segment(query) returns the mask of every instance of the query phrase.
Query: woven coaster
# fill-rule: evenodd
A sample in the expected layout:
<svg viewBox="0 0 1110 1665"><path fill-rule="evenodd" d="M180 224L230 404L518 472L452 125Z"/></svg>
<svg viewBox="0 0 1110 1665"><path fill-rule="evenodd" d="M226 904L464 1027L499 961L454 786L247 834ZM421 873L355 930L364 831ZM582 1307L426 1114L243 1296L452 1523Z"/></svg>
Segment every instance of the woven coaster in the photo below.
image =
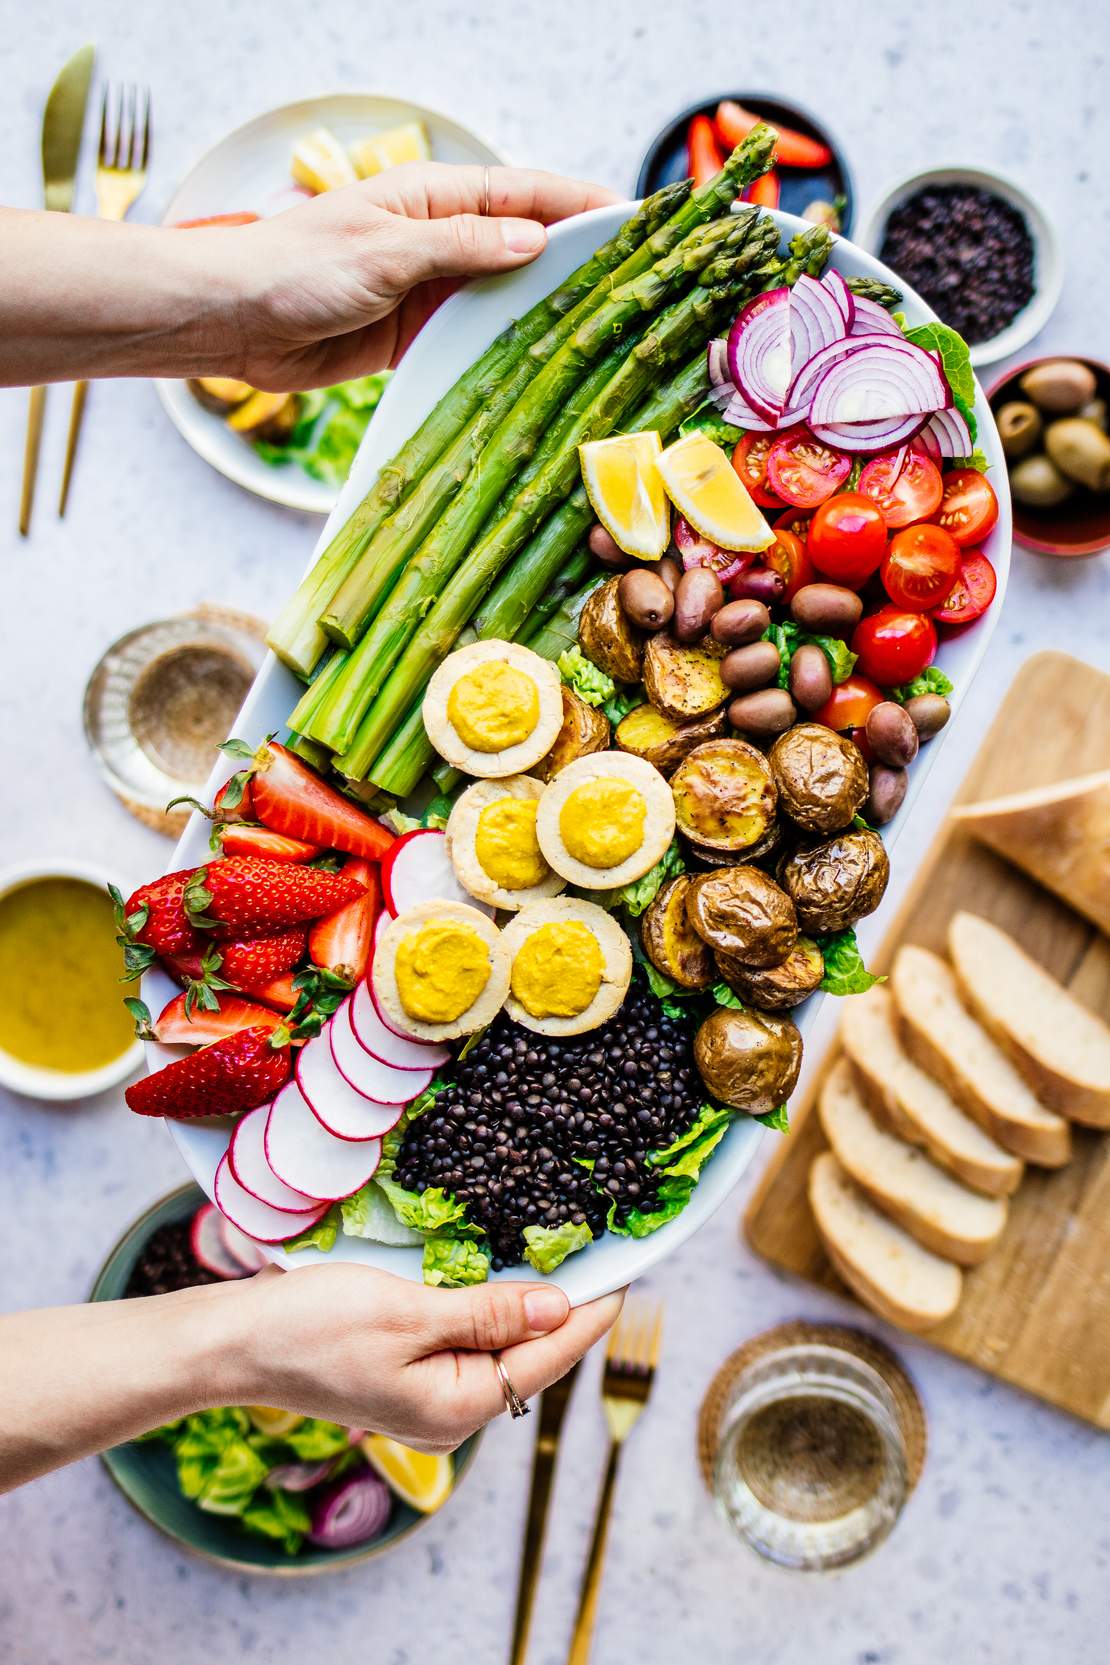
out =
<svg viewBox="0 0 1110 1665"><path fill-rule="evenodd" d="M918 1393L894 1353L883 1343L858 1330L842 1326L793 1321L775 1327L750 1339L724 1361L711 1382L699 1411L697 1431L697 1456L706 1486L712 1489L714 1463L722 1415L739 1374L768 1352L791 1345L824 1345L837 1347L860 1358L880 1375L894 1399L906 1453L908 1491L914 1489L924 1466L927 1444L927 1431L924 1411Z"/></svg>

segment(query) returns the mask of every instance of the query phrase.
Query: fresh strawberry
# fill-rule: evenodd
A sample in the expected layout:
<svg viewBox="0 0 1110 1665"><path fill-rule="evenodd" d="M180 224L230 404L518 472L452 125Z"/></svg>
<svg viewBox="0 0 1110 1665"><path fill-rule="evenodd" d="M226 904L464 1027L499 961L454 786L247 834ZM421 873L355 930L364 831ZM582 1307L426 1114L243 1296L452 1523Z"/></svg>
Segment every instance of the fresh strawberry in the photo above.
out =
<svg viewBox="0 0 1110 1665"><path fill-rule="evenodd" d="M296 966L305 954L306 934L303 927L293 927L273 936L221 941L217 955L219 976L238 990L253 992Z"/></svg>
<svg viewBox="0 0 1110 1665"><path fill-rule="evenodd" d="M335 911L366 891L362 880L341 873L253 856L238 856L212 862L193 873L185 895L185 906L191 925L215 933L217 937L271 936L294 925Z"/></svg>
<svg viewBox="0 0 1110 1665"><path fill-rule="evenodd" d="M193 870L178 870L140 887L125 902L115 886L109 886L119 930L117 941L124 950L126 980L140 975L147 970L157 956L187 955L203 951L204 939L187 918L184 906L184 895L193 877Z"/></svg>
<svg viewBox="0 0 1110 1665"><path fill-rule="evenodd" d="M282 1021L277 1013L253 1001L227 994L218 995L215 1010L189 1008L187 995L181 994L170 1001L142 1038L151 1038L170 1045L184 1044L201 1047L248 1028L277 1029Z"/></svg>
<svg viewBox="0 0 1110 1665"><path fill-rule="evenodd" d="M213 816L221 822L227 822L252 819L254 813L253 808L249 770L241 770L231 776L218 790L213 801Z"/></svg>
<svg viewBox="0 0 1110 1665"><path fill-rule="evenodd" d="M230 740L222 747L229 755L250 760L252 813L268 828L293 838L308 841L322 848L332 848L372 860L380 860L395 840L390 832L322 779L284 746L269 740L253 753L242 741Z"/></svg>
<svg viewBox="0 0 1110 1665"><path fill-rule="evenodd" d="M262 826L244 822L217 824L213 839L224 856L255 855L287 863L305 862L320 853L318 846L279 833Z"/></svg>
<svg viewBox="0 0 1110 1665"><path fill-rule="evenodd" d="M374 924L381 908L380 880L377 870L365 861L351 861L343 868L344 876L361 877L367 886L364 894L332 913L318 920L311 926L308 936L309 957L313 965L338 973L354 985L367 974Z"/></svg>
<svg viewBox="0 0 1110 1665"><path fill-rule="evenodd" d="M291 1065L290 1047L284 1030L258 1026L239 1031L174 1062L154 1074L132 1084L124 1093L128 1106L137 1114L181 1119L244 1112L268 1101L289 1076Z"/></svg>
<svg viewBox="0 0 1110 1665"><path fill-rule="evenodd" d="M253 999L260 1001L282 1013L290 1013L297 1003L300 991L294 986L294 974L288 971L265 986L250 990Z"/></svg>

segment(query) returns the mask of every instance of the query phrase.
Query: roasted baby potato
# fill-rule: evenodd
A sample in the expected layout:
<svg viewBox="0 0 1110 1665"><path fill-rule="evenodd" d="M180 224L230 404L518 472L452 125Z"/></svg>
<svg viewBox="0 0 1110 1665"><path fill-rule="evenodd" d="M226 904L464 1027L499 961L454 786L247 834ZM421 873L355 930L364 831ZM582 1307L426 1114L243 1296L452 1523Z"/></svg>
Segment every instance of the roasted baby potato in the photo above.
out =
<svg viewBox="0 0 1110 1665"><path fill-rule="evenodd" d="M671 780L678 830L696 844L710 851L746 851L764 839L775 822L778 794L768 761L756 747L738 738L719 738L697 746L678 767Z"/></svg>
<svg viewBox="0 0 1110 1665"><path fill-rule="evenodd" d="M752 968L730 954L718 952L715 958L719 975L745 1003L770 1011L784 1010L799 1004L819 987L824 975L824 960L820 949L812 939L799 935L788 957L777 966L764 968Z"/></svg>
<svg viewBox="0 0 1110 1665"><path fill-rule="evenodd" d="M562 726L551 749L531 772L542 781L548 781L565 765L579 757L607 749L610 737L610 724L604 713L586 702L565 683L561 689L563 713Z"/></svg>
<svg viewBox="0 0 1110 1665"><path fill-rule="evenodd" d="M819 934L845 930L879 906L889 878L889 862L880 835L868 829L842 833L808 847L803 847L779 861L778 881L793 900L802 931Z"/></svg>
<svg viewBox="0 0 1110 1665"><path fill-rule="evenodd" d="M617 683L633 683L640 680L644 655L642 635L630 622L619 601L619 577L614 577L598 587L587 598L579 618L578 638L582 653Z"/></svg>
<svg viewBox="0 0 1110 1665"><path fill-rule="evenodd" d="M708 1092L720 1102L755 1115L768 1114L786 1101L798 1080L803 1045L798 1031L791 1019L768 1012L718 1007L701 1025L694 1038L694 1058Z"/></svg>
<svg viewBox="0 0 1110 1665"><path fill-rule="evenodd" d="M718 710L704 717L681 722L646 703L628 713L618 725L614 737L618 749L643 758L664 773L670 773L697 745L725 733L725 719L723 711Z"/></svg>
<svg viewBox="0 0 1110 1665"><path fill-rule="evenodd" d="M775 741L768 757L779 793L780 807L797 825L812 833L828 834L849 826L868 793L868 770L860 749L850 740L816 721L795 724Z"/></svg>
<svg viewBox="0 0 1110 1665"><path fill-rule="evenodd" d="M225 417L249 398L255 391L249 384L232 378L216 377L190 379L187 384L191 392L206 409Z"/></svg>
<svg viewBox="0 0 1110 1665"><path fill-rule="evenodd" d="M727 650L708 635L696 643L682 644L667 632L658 632L649 638L643 659L643 684L649 700L659 710L681 721L705 716L723 705L730 696L720 674L720 663Z"/></svg>
<svg viewBox="0 0 1110 1665"><path fill-rule="evenodd" d="M793 949L798 933L794 904L782 889L761 869L744 863L700 874L691 880L686 899L687 912L694 930L709 947L728 954L744 965L760 968L781 964Z"/></svg>
<svg viewBox="0 0 1110 1665"><path fill-rule="evenodd" d="M298 403L296 395L255 391L227 417L227 427L251 440L263 440L280 445L287 441L296 423Z"/></svg>
<svg viewBox="0 0 1110 1665"><path fill-rule="evenodd" d="M656 969L683 988L698 989L707 987L714 981L714 963L712 953L694 929L687 912L687 899L693 880L689 875L680 875L663 886L643 916L641 923L641 940L646 955Z"/></svg>

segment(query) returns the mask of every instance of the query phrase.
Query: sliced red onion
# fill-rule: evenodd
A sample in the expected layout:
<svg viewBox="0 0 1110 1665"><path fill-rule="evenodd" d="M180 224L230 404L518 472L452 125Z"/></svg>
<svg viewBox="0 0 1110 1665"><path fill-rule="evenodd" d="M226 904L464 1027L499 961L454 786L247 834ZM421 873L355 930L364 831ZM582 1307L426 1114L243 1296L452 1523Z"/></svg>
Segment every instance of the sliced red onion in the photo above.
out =
<svg viewBox="0 0 1110 1665"><path fill-rule="evenodd" d="M265 1476L264 1485L272 1490L280 1489L295 1492L306 1491L326 1480L332 1466L332 1458L317 1463L295 1462L276 1466Z"/></svg>
<svg viewBox="0 0 1110 1665"><path fill-rule="evenodd" d="M844 338L847 333L844 317L831 290L807 274L803 274L797 281L790 293L791 383L795 380L801 369L824 347Z"/></svg>
<svg viewBox="0 0 1110 1665"><path fill-rule="evenodd" d="M901 337L902 332L890 313L878 303L868 298L860 296L853 296L854 306L854 317L851 327L851 334L857 336L868 334L887 334Z"/></svg>
<svg viewBox="0 0 1110 1665"><path fill-rule="evenodd" d="M727 551L701 536L681 515L674 520L673 539L680 554L685 571L702 565L716 572L722 583L726 583L741 572L755 557L745 552Z"/></svg>
<svg viewBox="0 0 1110 1665"><path fill-rule="evenodd" d="M857 299L840 273L830 267L824 273L821 282L833 297L842 316L846 333L851 331L856 315Z"/></svg>
<svg viewBox="0 0 1110 1665"><path fill-rule="evenodd" d="M741 397L731 382L727 381L720 386L710 389L709 398L724 418L730 425L758 432L772 432L777 424L769 422L753 410Z"/></svg>
<svg viewBox="0 0 1110 1665"><path fill-rule="evenodd" d="M727 341L727 356L730 376L743 400L767 420L773 422L782 410L791 378L790 289L784 286L755 297L744 306L731 327Z"/></svg>
<svg viewBox="0 0 1110 1665"><path fill-rule="evenodd" d="M340 1549L362 1543L379 1535L388 1521L392 1507L392 1496L384 1481L368 1470L361 1471L337 1482L321 1495L313 1511L311 1528L307 1535L309 1542L325 1548Z"/></svg>
<svg viewBox="0 0 1110 1665"><path fill-rule="evenodd" d="M919 449L933 461L939 463L942 459L939 438L932 425L936 418L930 419L921 430L916 439Z"/></svg>
<svg viewBox="0 0 1110 1665"><path fill-rule="evenodd" d="M920 442L925 450L936 459L964 458L972 455L973 443L969 427L961 412L954 407L936 412L921 431Z"/></svg>
<svg viewBox="0 0 1110 1665"><path fill-rule="evenodd" d="M819 351L802 369L792 382L784 410L780 419L780 426L793 426L798 422L806 420L813 392L827 368L857 350L862 338L847 337L831 343Z"/></svg>
<svg viewBox="0 0 1110 1665"><path fill-rule="evenodd" d="M928 414L913 414L901 418L876 422L821 425L811 424L811 431L816 438L825 444L843 451L869 453L885 451L911 440L921 431L928 419Z"/></svg>
<svg viewBox="0 0 1110 1665"><path fill-rule="evenodd" d="M708 342L707 355L707 367L711 384L715 387L730 382L727 358L727 344L724 339L716 338Z"/></svg>
<svg viewBox="0 0 1110 1665"><path fill-rule="evenodd" d="M826 368L814 389L809 410L811 424L830 425L870 423L918 414L927 414L946 407L951 396L945 380L929 354L904 341L900 344L891 336L861 347L862 338L856 338L856 349Z"/></svg>

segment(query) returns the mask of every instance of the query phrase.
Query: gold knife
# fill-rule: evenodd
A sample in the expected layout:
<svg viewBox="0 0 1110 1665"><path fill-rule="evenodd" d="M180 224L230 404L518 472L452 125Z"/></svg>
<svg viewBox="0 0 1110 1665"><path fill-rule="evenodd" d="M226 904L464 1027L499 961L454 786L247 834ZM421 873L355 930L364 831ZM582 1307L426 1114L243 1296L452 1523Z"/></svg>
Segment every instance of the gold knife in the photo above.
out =
<svg viewBox="0 0 1110 1665"><path fill-rule="evenodd" d="M518 1590L511 1654L511 1665L524 1665L535 1595L537 1587L561 1426L579 1365L575 1364L565 1376L545 1389L541 1397L539 1423L533 1461L532 1477Z"/></svg>
<svg viewBox="0 0 1110 1665"><path fill-rule="evenodd" d="M87 44L66 63L49 93L43 117L42 150L45 208L51 211L68 212L72 207L85 113L95 57L95 47ZM30 528L46 394L46 387L31 388L19 521L20 534L26 537Z"/></svg>

